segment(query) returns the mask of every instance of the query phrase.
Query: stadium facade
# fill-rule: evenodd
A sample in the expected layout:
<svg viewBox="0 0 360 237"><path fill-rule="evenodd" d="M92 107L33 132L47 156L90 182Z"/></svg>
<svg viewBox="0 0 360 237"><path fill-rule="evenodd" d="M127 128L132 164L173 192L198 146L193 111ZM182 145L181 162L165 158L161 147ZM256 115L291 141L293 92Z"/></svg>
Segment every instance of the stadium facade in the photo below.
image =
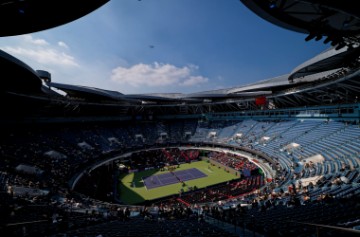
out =
<svg viewBox="0 0 360 237"><path fill-rule="evenodd" d="M245 193L214 199L200 207L198 201L204 200L204 190L174 199L187 204L194 200L192 207L200 217L231 223L235 229L242 225L244 234L248 229L261 236L315 236L320 227L325 229L324 236L336 236L340 233L349 236L360 234L356 229L359 224L360 167L359 144L360 100L360 13L348 2L312 0L301 1L263 0L240 0L260 17L281 27L306 34L305 40L321 40L330 44L329 49L299 65L287 74L238 87L187 94L177 93L128 94L80 85L61 84L54 81L50 72L34 69L4 51L0 51L0 66L3 74L12 76L2 82L0 91L2 112L1 123L2 131L0 149L2 158L0 162L2 195L0 229L12 236L24 236L28 233L54 237L59 233L73 236L104 233L100 225L108 225L107 236L128 236L134 234L121 223L129 217L127 211L146 213L143 206L126 206L113 194L112 177L120 162L130 166L137 164L137 168L149 165L158 165L158 158L140 159L144 155L171 160L174 153L188 161L194 153L211 154L211 160L217 164L242 157L256 165L254 169L247 168L241 170L249 179L246 185L240 181L214 188L217 192L234 191L246 186ZM87 14L101 6L108 1L56 1L58 11L46 17L46 21L38 17L48 7L48 1L3 1L0 10L2 19L14 19L15 25L2 24L0 36L9 36L49 29L70 22ZM75 203L90 211L88 203L96 205L98 213L103 206L114 219L100 218L92 223L79 220L88 216L78 212ZM193 236L218 235L221 231L202 224L202 232L187 214L186 227ZM126 220L152 237L167 228L160 227L154 234L144 221L152 215L145 215L144 219ZM53 199L48 200L48 193L64 198L73 197L54 207ZM66 224L57 226L55 214L68 218ZM77 185L82 194L72 194ZM37 205L44 207L41 211L35 210ZM253 172L258 166L261 174ZM47 222L49 218L53 221L50 227ZM29 209L35 215L27 216ZM29 26L29 19L36 23ZM15 206L22 206L18 212Z"/></svg>

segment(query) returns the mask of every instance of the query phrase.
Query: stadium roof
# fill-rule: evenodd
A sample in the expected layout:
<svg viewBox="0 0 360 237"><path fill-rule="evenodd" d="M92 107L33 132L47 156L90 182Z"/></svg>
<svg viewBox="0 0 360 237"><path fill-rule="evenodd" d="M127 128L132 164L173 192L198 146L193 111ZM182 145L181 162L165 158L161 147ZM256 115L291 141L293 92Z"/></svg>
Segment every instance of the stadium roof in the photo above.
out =
<svg viewBox="0 0 360 237"><path fill-rule="evenodd" d="M310 75L328 71L331 70L338 69L343 67L347 67L359 57L360 53L360 47L350 49L347 47L337 50L333 47L296 67L291 73L289 80L293 81L293 80L301 77L305 77Z"/></svg>
<svg viewBox="0 0 360 237"><path fill-rule="evenodd" d="M64 104L66 108L69 103L73 103L76 110L80 105L89 106L119 105L138 107L140 112L146 106L157 109L167 107L172 110L176 107L186 106L194 108L195 113L206 111L213 111L216 106L220 107L219 111L225 111L228 106L230 111L241 109L256 109L256 98L264 97L272 103L273 108L309 105L323 103L342 103L346 101L355 101L360 93L360 85L359 81L360 73L360 49L358 37L360 30L360 23L358 11L347 1L340 4L336 1L306 0L302 1L290 0L240 0L260 16L280 26L293 30L310 34L332 36L336 34L342 38L342 43L332 39L337 45L307 61L295 68L288 74L260 81L247 85L188 94L174 93L131 94L127 95L119 92L84 86L63 84L51 82L49 77L43 84L41 75L51 75L43 71L35 71L24 63L10 55L0 50L0 65L3 75L8 75L9 79L3 81L0 87L3 91L32 96L42 95L44 99L49 98L59 104ZM14 25L10 26L5 24L0 31L0 35L22 34L57 26L76 19L94 10L109 0L96 0L92 1L76 0L48 1L44 0L4 1L0 1L0 17L14 18ZM54 87L66 93L65 97L53 90ZM55 9L51 13L48 9ZM47 11L42 12L46 7Z"/></svg>
<svg viewBox="0 0 360 237"><path fill-rule="evenodd" d="M35 32L59 26L75 20L93 11L108 2L110 0L0 0L0 36L12 36Z"/></svg>
<svg viewBox="0 0 360 237"><path fill-rule="evenodd" d="M36 71L21 61L7 53L1 50L0 51L0 64L2 79L0 90L7 91L24 91L34 93L40 93L42 84L41 80Z"/></svg>
<svg viewBox="0 0 360 237"><path fill-rule="evenodd" d="M42 94L47 97L67 101L76 101L76 103L94 103L98 105L104 103L108 105L123 105L136 106L149 105L166 106L199 105L235 103L250 102L254 103L255 99L263 96L274 101L280 101L285 106L289 106L288 100L295 96L297 103L290 102L294 105L308 104L310 99L319 96L325 96L332 98L332 92L337 97L341 94L347 94L343 91L351 91L358 95L359 85L356 83L358 75L351 77L357 70L356 64L354 69L343 70L343 68L350 67L352 63L344 64L345 59L349 59L349 62L358 62L358 48L351 50L344 49L338 50L330 49L318 55L297 67L293 70L291 74L287 74L273 78L242 86L188 94L176 93L129 94L124 94L117 91L107 90L85 86L64 84L47 81L42 83L40 76L44 71L35 71L24 63L10 55L0 50L0 57L3 70L5 70L7 75L13 75L10 80L3 81L2 87L5 91L33 95L31 96ZM54 88L65 92L65 96L58 93ZM288 80L289 76L297 79L293 82ZM346 78L347 82L342 82L341 86L338 82Z"/></svg>
<svg viewBox="0 0 360 237"><path fill-rule="evenodd" d="M112 91L101 89L90 87L84 86L80 86L65 84L50 82L46 84L50 87L53 87L66 92L68 95L72 97L101 99L114 100L123 100L125 96L121 93L116 91Z"/></svg>
<svg viewBox="0 0 360 237"><path fill-rule="evenodd" d="M294 0L239 0L245 5L261 17L277 25L293 31L304 33L317 32L323 35L330 35L334 34L344 36L350 36L359 35L360 31L360 12L357 7L354 6L354 1L324 0L301 0L303 1Z"/></svg>

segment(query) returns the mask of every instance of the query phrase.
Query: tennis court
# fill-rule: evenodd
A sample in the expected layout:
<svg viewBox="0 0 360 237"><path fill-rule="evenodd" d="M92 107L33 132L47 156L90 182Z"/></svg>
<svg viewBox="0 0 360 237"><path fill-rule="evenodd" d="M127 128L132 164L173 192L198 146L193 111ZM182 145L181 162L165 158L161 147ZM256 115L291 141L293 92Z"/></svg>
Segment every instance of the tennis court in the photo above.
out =
<svg viewBox="0 0 360 237"><path fill-rule="evenodd" d="M168 185L191 180L200 178L207 177L207 175L199 170L195 168L191 168L191 169L169 172L169 173L153 175L146 177L142 177L144 184L147 189L151 189Z"/></svg>

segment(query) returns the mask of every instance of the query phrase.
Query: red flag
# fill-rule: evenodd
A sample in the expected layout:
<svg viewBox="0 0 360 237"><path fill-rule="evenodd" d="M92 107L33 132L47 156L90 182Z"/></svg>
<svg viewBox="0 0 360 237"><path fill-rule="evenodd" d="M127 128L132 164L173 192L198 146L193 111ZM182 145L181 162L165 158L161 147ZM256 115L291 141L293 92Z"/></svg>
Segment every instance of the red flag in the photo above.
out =
<svg viewBox="0 0 360 237"><path fill-rule="evenodd" d="M264 96L260 96L262 97L257 97L255 100L255 104L258 105L265 105L266 103L266 97Z"/></svg>

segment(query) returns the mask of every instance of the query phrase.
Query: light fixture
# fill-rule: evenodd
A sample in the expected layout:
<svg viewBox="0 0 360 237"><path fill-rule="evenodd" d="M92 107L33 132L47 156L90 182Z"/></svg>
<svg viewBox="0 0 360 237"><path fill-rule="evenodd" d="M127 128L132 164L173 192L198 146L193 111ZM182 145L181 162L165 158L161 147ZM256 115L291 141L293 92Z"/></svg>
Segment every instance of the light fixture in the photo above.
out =
<svg viewBox="0 0 360 237"><path fill-rule="evenodd" d="M276 7L276 2L273 0L271 0L269 3L269 8L272 9L276 8L277 6Z"/></svg>
<svg viewBox="0 0 360 237"><path fill-rule="evenodd" d="M325 44L330 43L328 42L332 41L332 39L329 35L323 42Z"/></svg>
<svg viewBox="0 0 360 237"><path fill-rule="evenodd" d="M315 38L317 36L314 34L310 33L305 39L305 41L309 41Z"/></svg>
<svg viewBox="0 0 360 237"><path fill-rule="evenodd" d="M318 41L322 39L322 35L318 35L315 37L315 41Z"/></svg>
<svg viewBox="0 0 360 237"><path fill-rule="evenodd" d="M335 50L338 50L346 46L347 45L343 42L340 42L335 48Z"/></svg>

